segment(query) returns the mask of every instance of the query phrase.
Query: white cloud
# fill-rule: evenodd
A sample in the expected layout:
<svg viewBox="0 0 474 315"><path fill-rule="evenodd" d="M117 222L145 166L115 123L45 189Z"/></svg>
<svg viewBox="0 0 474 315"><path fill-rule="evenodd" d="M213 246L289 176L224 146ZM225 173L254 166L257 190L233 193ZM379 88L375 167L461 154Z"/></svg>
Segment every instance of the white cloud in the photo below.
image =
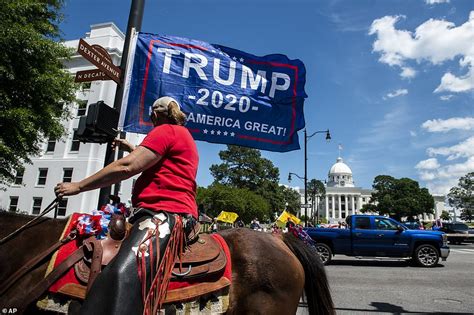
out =
<svg viewBox="0 0 474 315"><path fill-rule="evenodd" d="M437 159L435 158L429 158L431 159L424 160L419 162L415 167L416 169L427 170L433 170L439 168L440 166Z"/></svg>
<svg viewBox="0 0 474 315"><path fill-rule="evenodd" d="M445 120L439 119L428 120L423 123L421 127L425 129L429 132L447 132L453 130L474 130L474 117L457 117L455 118L450 118Z"/></svg>
<svg viewBox="0 0 474 315"><path fill-rule="evenodd" d="M408 90L406 89L399 89L393 92L391 92L386 95L388 98L392 98L408 94Z"/></svg>
<svg viewBox="0 0 474 315"><path fill-rule="evenodd" d="M447 95L444 95L440 96L440 99L443 101L448 101L450 100L455 96L451 94Z"/></svg>
<svg viewBox="0 0 474 315"><path fill-rule="evenodd" d="M450 147L428 148L427 152L429 156L437 156L435 155L447 156L447 160L452 160L457 159L463 157L474 157L474 136L473 136L458 144L454 145Z"/></svg>
<svg viewBox="0 0 474 315"><path fill-rule="evenodd" d="M445 73L441 79L441 84L433 91L436 93L447 91L450 92L466 92L470 90L474 89L474 68L472 65L468 72L468 74L462 77L457 77L450 73Z"/></svg>
<svg viewBox="0 0 474 315"><path fill-rule="evenodd" d="M422 171L420 172L419 173L420 179L426 181L431 181L436 179L436 174L431 172L428 172Z"/></svg>
<svg viewBox="0 0 474 315"><path fill-rule="evenodd" d="M410 67L402 67L402 72L400 74L401 77L405 79L408 79L416 77L417 71Z"/></svg>
<svg viewBox="0 0 474 315"><path fill-rule="evenodd" d="M442 166L435 170L419 170L418 172L421 180L427 181L426 185L432 194L447 194L452 187L456 186L460 177L464 176L468 173L474 171L474 155L464 161L459 163Z"/></svg>
<svg viewBox="0 0 474 315"><path fill-rule="evenodd" d="M426 4L433 4L448 3L451 1L449 0L425 0Z"/></svg>
<svg viewBox="0 0 474 315"><path fill-rule="evenodd" d="M396 29L395 24L405 16L387 16L374 20L370 28L369 34L378 36L373 45L373 51L380 54L379 62L402 68L401 76L405 78L414 77L417 72L406 64L411 60L418 62L426 61L435 65L440 65L445 62L456 58L460 58L459 64L461 69L466 74L457 76L450 72L445 73L441 79L440 85L436 88L435 92L447 91L452 92L466 92L474 89L474 35L474 11L471 11L467 22L457 27L454 23L443 20L430 19L418 26L414 32Z"/></svg>
<svg viewBox="0 0 474 315"><path fill-rule="evenodd" d="M410 129L410 134L412 137L416 137L417 135L417 133L415 131L411 130Z"/></svg>

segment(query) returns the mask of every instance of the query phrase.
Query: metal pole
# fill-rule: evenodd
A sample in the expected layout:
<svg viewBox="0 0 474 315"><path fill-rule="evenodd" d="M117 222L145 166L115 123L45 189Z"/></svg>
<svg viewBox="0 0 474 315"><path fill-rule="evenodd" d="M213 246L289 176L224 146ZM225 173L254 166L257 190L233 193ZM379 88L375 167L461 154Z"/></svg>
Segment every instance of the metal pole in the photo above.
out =
<svg viewBox="0 0 474 315"><path fill-rule="evenodd" d="M307 158L307 131L305 127L304 134L304 177L305 203L305 227L307 226L307 206L306 208L307 202Z"/></svg>
<svg viewBox="0 0 474 315"><path fill-rule="evenodd" d="M129 16L121 61L120 67L122 71L122 84L117 84L114 102L114 109L120 112L121 108L123 93L124 92L123 85L123 79L125 76L126 67L128 59L129 49L132 31L134 28L137 32L141 30L145 0L132 0ZM100 189L98 204L99 210L102 204L107 204L109 196L111 192L111 186ZM104 163L104 167L110 164L115 160L114 151L110 143L107 145ZM119 188L114 190L118 193ZM115 185L121 185L119 183Z"/></svg>

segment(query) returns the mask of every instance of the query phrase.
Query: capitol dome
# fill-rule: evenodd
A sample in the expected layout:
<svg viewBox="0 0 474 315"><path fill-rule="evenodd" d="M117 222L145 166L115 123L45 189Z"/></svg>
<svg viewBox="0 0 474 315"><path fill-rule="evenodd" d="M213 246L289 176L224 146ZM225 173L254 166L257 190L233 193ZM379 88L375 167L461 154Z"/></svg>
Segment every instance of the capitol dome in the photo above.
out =
<svg viewBox="0 0 474 315"><path fill-rule="evenodd" d="M344 163L342 158L340 157L339 156L336 162L331 168L329 172L329 175L334 174L348 174L352 175L352 172L350 168Z"/></svg>
<svg viewBox="0 0 474 315"><path fill-rule="evenodd" d="M328 174L328 187L354 187L353 179L352 176L352 172L348 165L346 165L341 157L338 157L335 164L331 168Z"/></svg>

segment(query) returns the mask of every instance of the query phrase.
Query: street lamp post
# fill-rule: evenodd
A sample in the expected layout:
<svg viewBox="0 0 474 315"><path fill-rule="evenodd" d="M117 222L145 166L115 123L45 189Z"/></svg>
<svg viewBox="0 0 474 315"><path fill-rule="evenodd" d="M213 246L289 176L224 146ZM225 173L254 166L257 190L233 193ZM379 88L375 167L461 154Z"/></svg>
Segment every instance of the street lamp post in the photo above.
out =
<svg viewBox="0 0 474 315"><path fill-rule="evenodd" d="M291 172L289 172L288 177L288 182L291 182L292 178L292 174L293 175L300 179L304 181L304 177L302 177L295 173ZM306 198L305 201L306 203ZM301 208L300 209L301 211ZM300 216L301 218L301 215Z"/></svg>
<svg viewBox="0 0 474 315"><path fill-rule="evenodd" d="M319 131L313 132L312 134L308 136L306 128L305 127L304 134L304 180L305 198L305 204L307 204L308 195L307 190L307 159L308 161L307 154L307 143L310 138L319 133L326 133L326 139L327 141L331 140L331 136L329 130L330 129ZM305 226L307 226L307 209L305 206Z"/></svg>

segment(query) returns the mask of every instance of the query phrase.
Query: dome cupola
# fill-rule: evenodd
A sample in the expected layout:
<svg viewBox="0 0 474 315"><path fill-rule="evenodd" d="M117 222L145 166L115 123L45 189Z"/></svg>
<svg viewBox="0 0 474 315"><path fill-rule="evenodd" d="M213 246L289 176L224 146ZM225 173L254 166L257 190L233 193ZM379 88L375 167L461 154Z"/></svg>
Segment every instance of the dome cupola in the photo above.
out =
<svg viewBox="0 0 474 315"><path fill-rule="evenodd" d="M348 165L344 163L342 158L338 157L335 164L331 167L328 176L328 182L327 187L354 187L353 179L352 176L352 172Z"/></svg>

